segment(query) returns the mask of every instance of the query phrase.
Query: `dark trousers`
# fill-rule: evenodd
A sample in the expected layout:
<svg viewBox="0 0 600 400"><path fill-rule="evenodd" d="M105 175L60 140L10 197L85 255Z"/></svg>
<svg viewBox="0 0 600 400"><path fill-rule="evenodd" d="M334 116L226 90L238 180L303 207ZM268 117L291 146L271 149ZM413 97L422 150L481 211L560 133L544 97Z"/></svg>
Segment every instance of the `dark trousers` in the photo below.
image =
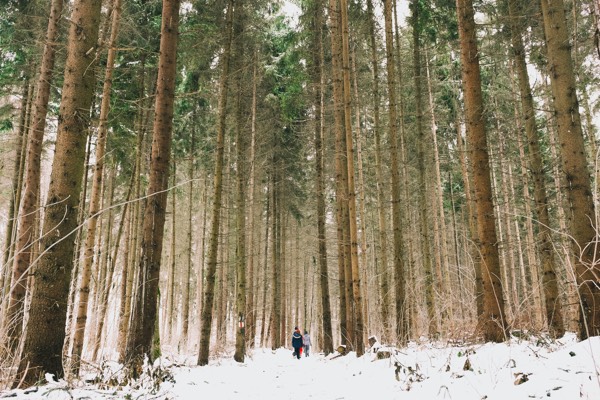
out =
<svg viewBox="0 0 600 400"><path fill-rule="evenodd" d="M302 347L294 347L295 354L298 359L302 358L301 357L301 351Z"/></svg>

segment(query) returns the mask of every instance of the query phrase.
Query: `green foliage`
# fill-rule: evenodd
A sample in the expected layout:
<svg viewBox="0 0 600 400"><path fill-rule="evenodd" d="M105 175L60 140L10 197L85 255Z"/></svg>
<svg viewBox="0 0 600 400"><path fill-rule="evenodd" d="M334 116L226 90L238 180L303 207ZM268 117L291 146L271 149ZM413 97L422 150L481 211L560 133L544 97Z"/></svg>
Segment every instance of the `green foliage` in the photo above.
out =
<svg viewBox="0 0 600 400"><path fill-rule="evenodd" d="M115 158L115 163L126 171L132 171L135 160L138 130L140 105L145 109L151 106L152 99L145 100L141 105L140 98L146 96L154 91L160 34L161 6L161 0L135 0L123 3L123 17L117 46L128 50L118 52L113 73L110 111L108 125L111 132L108 138L107 150ZM101 91L102 82L98 82L98 87ZM151 126L146 128L146 132L151 132ZM152 117L145 122L152 123Z"/></svg>
<svg viewBox="0 0 600 400"><path fill-rule="evenodd" d="M7 118L2 118L4 119L0 119L0 132L4 132L11 131L13 128L13 124L12 120Z"/></svg>
<svg viewBox="0 0 600 400"><path fill-rule="evenodd" d="M31 2L20 0L2 0L0 18L0 96L5 95L13 91L15 87L21 87L20 82L30 73L28 64L31 60L31 52L36 48L33 44L36 23L31 25L31 20L34 15L35 8Z"/></svg>
<svg viewBox="0 0 600 400"><path fill-rule="evenodd" d="M413 28L418 30L422 39L434 44L439 41L453 41L458 39L458 27L456 15L456 8L454 0L412 0L409 6L411 11L411 16L408 21ZM418 16L416 21L414 17L416 11Z"/></svg>
<svg viewBox="0 0 600 400"><path fill-rule="evenodd" d="M307 115L306 84L308 77L305 66L305 59L300 50L300 37L299 33L291 29L284 16L273 17L269 30L266 35L267 40L265 52L271 57L265 66L264 84L268 88L270 93L267 97L268 106L274 111L273 138L274 159L284 163L283 181L287 204L292 215L297 219L302 219L302 206L306 198L306 175L305 171L306 155L303 125Z"/></svg>

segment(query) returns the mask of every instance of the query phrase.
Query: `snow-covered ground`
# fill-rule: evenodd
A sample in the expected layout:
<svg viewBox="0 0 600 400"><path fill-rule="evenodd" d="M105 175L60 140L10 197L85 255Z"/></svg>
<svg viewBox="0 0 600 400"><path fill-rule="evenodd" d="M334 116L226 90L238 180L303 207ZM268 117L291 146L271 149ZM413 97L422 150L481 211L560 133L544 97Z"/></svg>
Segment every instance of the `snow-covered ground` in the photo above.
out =
<svg viewBox="0 0 600 400"><path fill-rule="evenodd" d="M552 342L541 340L514 340L500 344L453 345L446 343L432 343L414 344L402 349L390 359L376 360L371 352L358 359L353 353L335 358L314 354L299 360L292 357L291 350L281 349L274 352L266 349L256 349L241 365L230 358L211 361L210 366L200 367L194 366L191 357L189 366L168 366L173 379L168 379L155 389L147 376L143 387L127 386L120 388L91 385L68 385L64 381L49 384L27 394L22 390L0 392L0 397L7 396L18 399L190 399L272 400L315 399L331 400L372 399L390 400L395 399L445 399L468 400L490 399L507 400L530 399L600 399L600 337L578 343L571 334L560 340Z"/></svg>

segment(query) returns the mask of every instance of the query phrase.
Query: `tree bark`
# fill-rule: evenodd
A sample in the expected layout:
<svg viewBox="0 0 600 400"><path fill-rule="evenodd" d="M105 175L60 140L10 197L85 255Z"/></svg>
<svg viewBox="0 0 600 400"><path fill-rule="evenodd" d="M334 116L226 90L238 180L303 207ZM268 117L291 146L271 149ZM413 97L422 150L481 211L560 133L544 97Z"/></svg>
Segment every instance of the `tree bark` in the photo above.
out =
<svg viewBox="0 0 600 400"><path fill-rule="evenodd" d="M176 192L174 189L171 193L171 230L170 251L169 258L167 302L166 308L163 332L171 339L173 335L173 329L176 319L177 300L176 297L178 291L176 291L177 269L177 250L176 246L177 238L177 201ZM172 186L174 187L176 183L177 167L177 161L174 160L172 166Z"/></svg>
<svg viewBox="0 0 600 400"><path fill-rule="evenodd" d="M544 303L542 295L544 289L540 282L539 276L540 268L543 264L537 254L534 227L534 219L528 217L525 222L527 233L525 240L529 270L531 278L534 303L533 317L536 325L534 329L539 330L543 329L544 323L544 316L548 317L544 309ZM514 103L514 115L515 113L517 143L519 150L519 156L521 177L523 190L524 208L525 215L536 215L537 213L537 207L535 208L536 214L532 212L532 203L535 207L536 198L534 181L534 191L533 202L531 201L532 197L530 192L529 163L525 151L524 138L522 134L523 128L522 120L525 113L519 110L519 100L516 94L517 90L516 87L513 91ZM554 335L554 328L548 318L548 325L551 335ZM515 67L518 63L514 61L518 57L514 55L513 61ZM525 110L525 98L522 102L522 109ZM535 137L535 119L534 122L534 139ZM521 77L519 74L519 83L521 83ZM511 26L511 36L512 34L513 26ZM525 83L529 86L528 79ZM530 122L526 121L525 126ZM556 285L556 278L553 284ZM532 161L534 156L530 156ZM543 238L541 242L543 245Z"/></svg>
<svg viewBox="0 0 600 400"><path fill-rule="evenodd" d="M236 191L236 275L236 308L238 316L238 322L236 332L236 347L234 358L236 362L244 362L246 351L246 296L247 292L246 271L246 203L245 198L246 194L247 168L246 164L247 150L246 136L243 127L244 126L242 105L243 81L244 43L243 38L245 27L245 20L244 1L238 0L236 7L236 21L234 25L234 33L236 40L235 58L238 66L236 80L237 88L235 109L236 128L236 163L237 169L236 182L237 186Z"/></svg>
<svg viewBox="0 0 600 400"><path fill-rule="evenodd" d="M426 60L425 64L426 70L428 99L430 122L430 129L433 146L433 154L435 177L434 195L437 212L434 214L440 228L434 230L439 243L438 260L436 260L442 279L440 283L441 287L440 292L443 298L447 298L446 295L453 299L450 275L450 268L448 244L447 240L448 236L444 206L444 188L441 175L441 165L437 137L437 129L435 103L433 98L432 81L427 51L425 53ZM448 304L448 313L447 317L450 324L451 331L453 330L455 322L453 311L454 304Z"/></svg>
<svg viewBox="0 0 600 400"><path fill-rule="evenodd" d="M102 298L109 287L110 265L109 260L113 243L117 238L113 236L114 214L114 206L115 183L117 168L109 168L110 173L107 178L107 187L102 207L107 211L104 217L104 222L105 228L101 225L99 231L103 231L103 235L98 235L98 245L100 256L96 263L97 274L93 279L94 283L91 309L87 310L94 318L88 325L87 333L91 332L89 328L97 325L100 312Z"/></svg>
<svg viewBox="0 0 600 400"><path fill-rule="evenodd" d="M373 130L375 142L375 163L377 192L378 232L378 240L377 253L379 256L376 260L378 267L378 273L381 277L380 281L381 293L381 311L383 328L382 333L382 342L385 343L390 339L390 284L388 258L388 239L387 235L388 227L385 204L387 204L386 196L384 190L385 184L383 176L383 163L382 159L383 155L381 139L379 75L379 62L377 54L377 44L375 32L375 19L372 0L367 0L367 11L369 16L370 56L371 67L373 71L373 117L374 119Z"/></svg>
<svg viewBox="0 0 600 400"><path fill-rule="evenodd" d="M472 164L468 150L469 144L464 142L463 133L463 125L460 119L461 110L458 102L455 98L456 121L455 124L457 131L457 146L462 177L464 184L465 201L467 209L468 231L470 240L468 246L469 250L469 254L473 261L473 267L475 279L474 292L476 311L476 316L478 317L483 314L484 310L483 301L483 289L481 259L481 255L476 245L479 242L477 228L477 215L474 198L474 193L472 181Z"/></svg>
<svg viewBox="0 0 600 400"><path fill-rule="evenodd" d="M428 334L433 338L438 330L434 289L434 281L433 266L431 260L431 249L428 214L431 206L428 200L428 173L425 161L426 154L425 143L425 133L423 121L424 117L423 106L423 92L421 60L421 34L420 5L417 0L413 0L412 7L413 42L413 69L414 73L416 126L418 184L419 212L419 223L420 251L422 262L422 267L425 279L425 294L428 323ZM436 283L441 286L443 282Z"/></svg>
<svg viewBox="0 0 600 400"><path fill-rule="evenodd" d="M50 6L50 13L41 64L36 86L37 90L30 120L31 125L27 141L27 169L25 173L23 195L21 202L12 269L11 289L4 324L8 329L7 334L9 351L15 352L23 332L23 323L24 301L27 289L26 276L30 273L32 246L37 237L35 230L36 210L39 200L42 146L54 69L57 38L59 34L59 23L63 8L64 0L53 0ZM74 79L77 73L69 74L69 78ZM89 32L93 35L94 26ZM76 35L73 30L70 35ZM74 110L64 110L69 113ZM81 120L83 128L85 122ZM79 129L79 126L73 128Z"/></svg>
<svg viewBox="0 0 600 400"><path fill-rule="evenodd" d="M163 0L159 64L152 143L149 184L143 223L143 235L138 273L140 289L135 296L132 313L135 317L132 321L127 348L127 356L134 375L139 374L144 355L153 360L152 348L157 314L158 292L166 207L172 132L175 88L177 45L179 18L179 0Z"/></svg>
<svg viewBox="0 0 600 400"><path fill-rule="evenodd" d="M138 246L137 245L138 229L140 217L141 191L141 177L144 172L142 161L145 151L144 140L146 132L146 112L144 107L146 102L145 83L146 76L145 59L142 57L139 77L140 91L138 100L139 104L136 117L136 126L137 136L135 152L135 162L132 174L133 186L132 188L135 201L131 206L126 244L124 253L120 292L121 301L119 307L118 332L118 342L119 361L123 364L127 351L127 345L130 323L134 276L134 265L136 265L137 253Z"/></svg>
<svg viewBox="0 0 600 400"><path fill-rule="evenodd" d="M0 272L0 327L4 324L4 313L8 306L10 292L12 284L12 271L13 257L16 244L15 236L17 232L17 225L22 193L26 153L29 134L31 111L33 100L33 80L29 77L24 80L22 94L21 105L17 135L17 139L15 145L15 155L13 167L13 175L11 184L12 190L12 195L9 201L5 242L2 263L2 269ZM7 349L11 348L10 341ZM7 339L11 340L10 335Z"/></svg>
<svg viewBox="0 0 600 400"><path fill-rule="evenodd" d="M248 176L249 180L248 189L249 193L248 206L249 210L248 221L249 242L250 250L247 255L248 271L248 283L246 315L247 343L250 348L254 348L256 343L257 321L257 306L258 286L256 283L258 274L255 270L256 261L260 258L254 252L258 250L255 241L257 226L255 217L256 211L255 197L257 192L256 181L256 145L257 111L257 73L258 67L256 58L257 54L255 50L253 57L252 97L251 116L251 135L249 171Z"/></svg>
<svg viewBox="0 0 600 400"><path fill-rule="evenodd" d="M210 335L211 331L214 299L215 280L217 267L218 245L218 234L220 230L220 218L222 197L225 124L226 114L228 81L229 77L229 62L233 37L233 10L234 0L229 0L227 7L226 39L221 64L221 76L219 86L218 115L215 161L214 188L214 195L212 208L211 225L207 264L206 284L204 292L204 298L202 306L200 342L198 365L207 365L209 358Z"/></svg>
<svg viewBox="0 0 600 400"><path fill-rule="evenodd" d="M342 343L346 345L352 345L352 309L350 305L351 283L347 274L350 258L348 250L350 243L345 242L348 236L347 215L347 167L344 159L346 150L344 131L344 111L342 99L343 95L343 79L341 69L341 51L340 14L338 0L329 0L329 7L330 35L332 57L331 61L333 90L335 150L336 213L338 261L340 300L340 326Z"/></svg>
<svg viewBox="0 0 600 400"><path fill-rule="evenodd" d="M341 0L342 63L343 79L343 86L344 118L346 141L346 164L348 180L348 211L351 252L351 270L353 305L353 313L356 319L353 336L355 343L354 344L358 357L362 356L365 350L364 341L365 334L364 329L363 304L358 253L358 236L356 202L355 174L354 169L354 152L352 132L351 113L351 98L350 75L348 18L348 7L347 0Z"/></svg>
<svg viewBox="0 0 600 400"><path fill-rule="evenodd" d="M267 190L267 194L265 200L265 228L263 260L263 272L262 311L262 318L260 336L261 340L260 342L261 347L266 347L267 343L268 334L267 311L267 295L269 285L267 284L268 280L268 269L269 247L268 249L269 241L269 234L271 211L270 213L271 203L271 195L272 187L271 190ZM269 189L270 183L270 178L267 181L267 189Z"/></svg>
<svg viewBox="0 0 600 400"><path fill-rule="evenodd" d="M284 298L281 293L282 287L281 271L283 266L281 262L281 230L279 229L281 216L279 196L278 197L279 185L278 166L275 159L275 155L272 155L273 159L272 161L271 188L271 241L272 289L271 318L272 322L271 333L271 348L274 350L282 346L282 340L280 327L282 320L282 305Z"/></svg>
<svg viewBox="0 0 600 400"><path fill-rule="evenodd" d="M389 147L391 162L392 190L392 218L393 230L394 252L395 289L396 299L396 340L400 343L405 343L408 339L407 315L405 285L404 245L402 235L402 217L400 187L400 168L398 158L397 107L396 93L397 87L395 67L392 20L392 5L390 0L384 0L384 7L385 31L388 88L389 108Z"/></svg>
<svg viewBox="0 0 600 400"><path fill-rule="evenodd" d="M85 156L85 147L89 123L89 114L94 92L95 77L92 72L95 65L101 0L86 1L78 0L73 5L69 35L69 49L66 64L55 153L48 193L41 246L41 255L36 268L35 281L24 346L15 384L22 379L25 385L33 385L45 371L59 378L63 377L62 348L64 343L69 285L73 263L74 244Z"/></svg>
<svg viewBox="0 0 600 400"><path fill-rule="evenodd" d="M561 234L558 239L560 244L560 254L559 258L565 262L557 263L557 279L559 283L559 291L562 302L566 307L563 311L564 325L566 331L577 331L579 326L579 304L576 279L574 268L575 262L575 255L571 250L571 238L567 235ZM550 164L552 167L553 185L551 190L555 191L556 216L559 232L568 232L568 227L567 214L568 210L567 205L566 196L561 190L564 186L565 177L561 173L561 158L558 147L557 129L555 124L548 124L547 130L550 154ZM552 114L548 98L547 110L545 116L548 121L552 121ZM547 90L549 92L549 84Z"/></svg>
<svg viewBox="0 0 600 400"><path fill-rule="evenodd" d="M182 323L181 344L185 350L188 346L189 326L191 318L191 314L190 310L192 301L191 296L191 286L192 272L194 268L193 261L193 227L194 201L194 191L195 155L195 139L196 129L194 125L191 129L190 136L190 148L188 172L188 192L187 230L186 269L184 273L183 291L182 298ZM195 124L195 109L193 119Z"/></svg>
<svg viewBox="0 0 600 400"><path fill-rule="evenodd" d="M93 349L92 360L98 360L98 352L100 351L103 331L108 307L108 303L116 269L117 262L120 252L119 253L121 238L127 225L128 232L131 218L130 203L135 181L134 174L132 174L126 197L120 219L114 247L111 258L106 287L99 301L98 323L96 328L95 339L93 342ZM126 269L128 265L127 259L124 255L123 259L124 273L122 276L123 283L127 281L127 273ZM120 302L125 302L125 296L122 296ZM126 247L128 242L128 237L124 240ZM127 232L126 237L130 234Z"/></svg>
<svg viewBox="0 0 600 400"><path fill-rule="evenodd" d="M581 311L579 325L579 335L581 339L600 335L600 265L596 264L600 250L595 242L597 238L595 229L596 223L590 176L587 162L577 96L573 64L571 54L563 0L541 0L544 28L546 38L547 50L555 117L558 127L559 148L561 153L563 172L566 178L568 202L571 208L569 227L572 238L572 250L576 258L575 271L581 305Z"/></svg>
<svg viewBox="0 0 600 400"><path fill-rule="evenodd" d="M90 288L90 281L94 256L97 222L99 217L101 192L103 181L105 152L108 132L107 121L110 108L110 102L112 87L112 78L116 54L116 41L118 34L121 10L121 0L114 0L112 8L112 22L111 33L108 45L108 53L104 79L95 156L96 162L92 182L92 189L88 214L86 243L85 244L83 265L80 274L79 298L76 313L76 321L73 336L72 362L71 366L74 376L78 375L80 366L87 317Z"/></svg>
<svg viewBox="0 0 600 400"><path fill-rule="evenodd" d="M356 64L356 53L354 47L352 50L352 67L353 93L355 101L356 135L356 147L358 174L358 194L359 208L360 230L360 260L359 265L363 265L360 271L361 285L361 295L364 299L362 309L364 331L370 332L369 319L369 305L370 297L363 294L368 293L368 283L369 265L368 260L367 227L366 196L365 193L365 184L363 154L363 136L361 124L361 104L359 94L359 88Z"/></svg>
<svg viewBox="0 0 600 400"><path fill-rule="evenodd" d="M464 96L470 160L474 171L473 182L475 190L475 204L477 213L478 245L482 260L483 302L483 312L479 320L485 341L501 342L505 340L507 327L504 312L504 302L500 278L500 263L498 249L492 195L490 165L483 108L483 102L477 40L476 36L473 5L471 0L456 0L459 28L459 35L461 47L461 66Z"/></svg>

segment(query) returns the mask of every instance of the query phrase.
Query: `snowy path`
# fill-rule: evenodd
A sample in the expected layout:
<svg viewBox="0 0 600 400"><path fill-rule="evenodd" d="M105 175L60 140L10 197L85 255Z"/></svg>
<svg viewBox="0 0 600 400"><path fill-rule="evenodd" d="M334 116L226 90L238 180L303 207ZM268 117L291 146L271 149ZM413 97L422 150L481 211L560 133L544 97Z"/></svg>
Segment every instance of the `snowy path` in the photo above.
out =
<svg viewBox="0 0 600 400"><path fill-rule="evenodd" d="M187 368L177 373L177 383L170 391L173 399L196 399L201 392L205 399L242 400L305 400L431 400L435 399L482 400L558 399L563 400L585 399L600 400L600 337L579 343L572 337L561 342L539 346L531 342L511 342L499 344L481 344L465 347L437 346L433 344L415 345L403 350L395 359L404 365L396 381L393 363L388 360L373 361L373 354L368 354L358 360L353 354L332 360L318 355L299 360L292 358L291 351L282 349L274 353L268 350L256 350L251 358L242 366L228 359L204 368ZM470 370L464 369L468 357Z"/></svg>
<svg viewBox="0 0 600 400"><path fill-rule="evenodd" d="M358 358L353 354L333 359L316 354L297 360L292 357L291 350L281 349L275 352L263 349L255 349L244 364L237 363L230 357L212 361L208 366L196 367L190 357L188 367L171 368L175 382L163 382L157 394L148 388L134 388L127 386L122 388L72 385L64 381L48 384L33 392L18 391L0 391L0 397L23 400L88 400L111 399L152 400L436 400L519 400L523 399L600 400L600 336L578 343L571 334L557 342L522 341L514 339L506 343L496 344L490 343L456 347L441 343L412 344L396 355L394 360L403 365L396 380L394 364L390 359L374 361L373 353Z"/></svg>
<svg viewBox="0 0 600 400"><path fill-rule="evenodd" d="M382 390L386 393L392 392L397 384L393 375L393 371L385 367L385 371L375 368L362 369L363 360L341 357L334 360L328 360L319 355L304 356L299 360L292 357L290 350L279 350L274 354L266 350L258 350L253 354L253 359L242 365L223 361L222 365L202 369L194 368L179 372L177 376L177 383L171 393L182 399L189 398L190 390L203 394L208 399L254 400L277 399L281 400L302 399L367 399ZM383 380L379 374L386 374L387 387L381 388ZM375 381L379 387L372 386Z"/></svg>
<svg viewBox="0 0 600 400"><path fill-rule="evenodd" d="M404 366L396 380L393 363L388 360L373 361L373 354L368 354L358 360L353 354L331 360L318 355L299 360L292 358L291 351L282 349L275 352L268 350L256 350L251 358L243 366L227 359L207 367L184 369L177 373L177 382L170 391L173 399L196 399L201 392L205 399L242 400L294 400L298 399L339 400L431 400L436 399L481 400L557 399L564 400L579 399L600 400L600 337L579 343L572 338L562 343L539 346L531 342L511 342L499 344L481 344L462 348L429 344L414 345L404 350L395 358ZM468 357L470 370L464 369Z"/></svg>

